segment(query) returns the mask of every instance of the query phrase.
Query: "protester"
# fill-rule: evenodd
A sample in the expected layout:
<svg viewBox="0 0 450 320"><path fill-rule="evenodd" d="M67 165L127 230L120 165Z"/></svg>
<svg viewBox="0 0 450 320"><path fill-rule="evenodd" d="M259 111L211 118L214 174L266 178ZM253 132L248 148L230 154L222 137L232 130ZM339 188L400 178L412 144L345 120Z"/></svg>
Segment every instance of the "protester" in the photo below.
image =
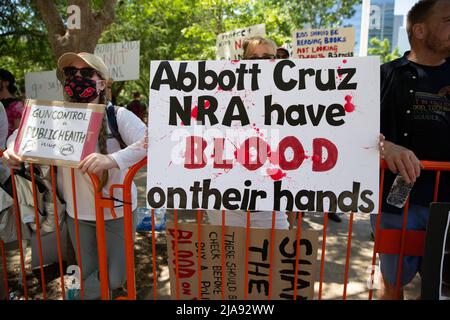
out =
<svg viewBox="0 0 450 320"><path fill-rule="evenodd" d="M135 115L124 108L117 108L115 112L119 135L126 145L122 150L117 137L111 137L111 128L105 116L101 126L97 147L97 152L89 155L81 161L78 168L75 172L75 185L77 205L82 273L84 288L84 299L100 299L100 285L99 278L94 198L94 192L90 177L85 173L94 173L101 177L101 188L105 199L109 197L109 190L112 185L123 183L127 168L144 158L146 154L146 148L140 143L145 140L146 126ZM58 59L58 69L64 72L65 84L64 88L71 102L108 104L107 98L107 91L110 84L108 69L100 57L88 53L66 53ZM116 219L110 209L104 209L105 225L105 233L107 252L109 285L110 291L122 287L125 281L124 222L120 199L124 199L121 190L117 189L114 193ZM59 167L57 171L58 190L66 202L67 206L69 234L74 248L77 248L74 215L74 205L72 191L71 168ZM17 166L21 159L13 151L14 140L12 135L8 142L8 149L4 155L11 168ZM132 209L136 209L137 203L136 186L132 185ZM72 292L74 300L79 298L80 291Z"/></svg>
<svg viewBox="0 0 450 320"><path fill-rule="evenodd" d="M246 39L243 44L244 53L242 58L251 60L254 59L275 59L276 51L276 44L272 40L257 36ZM255 211L250 213L250 226L257 228L272 228L272 211ZM225 225L230 226L247 226L247 211L225 211ZM288 229L289 225L286 214L281 212L276 212L275 221L275 228L280 229ZM222 211L207 210L208 217L211 224L218 225L222 224Z"/></svg>
<svg viewBox="0 0 450 320"><path fill-rule="evenodd" d="M259 36L249 38L245 39L243 45L243 51L244 49L243 58L244 60L265 59L276 59L276 50L277 46L273 40L264 38Z"/></svg>
<svg viewBox="0 0 450 320"><path fill-rule="evenodd" d="M136 92L133 93L133 100L127 105L127 109L131 111L132 112L146 124L146 120L147 108L146 104L140 101L140 93L136 91Z"/></svg>
<svg viewBox="0 0 450 320"><path fill-rule="evenodd" d="M407 230L425 230L427 225L429 204L433 200L435 172L422 172L420 160L450 161L450 101L449 97L450 87L450 26L450 0L421 0L412 7L407 16L407 31L411 47L411 51L405 53L403 57L381 66L381 131L385 138L382 154L391 172L386 172L384 184L382 212L380 223L381 229L401 229L403 222L403 210L386 203L386 198L396 174L400 174L407 182L415 183L410 195L410 202L407 223ZM378 292L379 299L403 299L403 287L413 279L420 267L421 258L409 256L404 258L400 292L396 291L398 255L379 254L382 277L381 288ZM440 179L440 186L438 194L438 201L450 201L450 177L442 172ZM378 216L372 215L371 220L373 230Z"/></svg>
<svg viewBox="0 0 450 320"><path fill-rule="evenodd" d="M8 121L8 136L11 135L14 130L19 127L20 122L22 115L23 107L23 103L15 95L17 91L17 87L15 85L15 79L13 75L7 70L0 68L0 101L3 105L5 109Z"/></svg>

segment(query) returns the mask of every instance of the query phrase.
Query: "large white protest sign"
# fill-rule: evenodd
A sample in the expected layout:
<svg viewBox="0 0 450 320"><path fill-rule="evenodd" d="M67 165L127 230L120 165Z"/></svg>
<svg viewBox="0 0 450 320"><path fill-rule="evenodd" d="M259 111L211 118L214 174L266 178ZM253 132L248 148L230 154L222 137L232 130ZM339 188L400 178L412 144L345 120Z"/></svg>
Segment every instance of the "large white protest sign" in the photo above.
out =
<svg viewBox="0 0 450 320"><path fill-rule="evenodd" d="M80 161L95 150L96 145L104 111L104 105L72 103L57 101L33 100L27 100L15 144L14 148L15 152L25 160L38 163L71 166L76 167Z"/></svg>
<svg viewBox="0 0 450 320"><path fill-rule="evenodd" d="M261 24L257 25L251 26L241 29L239 29L217 35L216 46L217 50L216 55L216 60L238 60L242 59L243 53L243 43L245 39L251 37L256 36L260 36L265 37L266 34L265 29L265 24Z"/></svg>
<svg viewBox="0 0 450 320"><path fill-rule="evenodd" d="M150 86L148 161L148 203L152 207L220 209L339 212L377 212L379 183L379 57L366 58L232 61L201 61L183 62L151 61Z"/></svg>
<svg viewBox="0 0 450 320"><path fill-rule="evenodd" d="M293 55L294 58L326 58L349 57L354 57L355 35L355 31L354 27L347 27L345 28L319 29L299 30L294 31L293 36L293 42L294 46Z"/></svg>
<svg viewBox="0 0 450 320"><path fill-rule="evenodd" d="M37 72L33 72L25 74L25 91L27 99L33 99L56 100L63 100L63 89L61 84L56 75L56 69L51 71Z"/></svg>
<svg viewBox="0 0 450 320"><path fill-rule="evenodd" d="M94 54L102 58L109 69L110 74L114 81L136 80L139 79L139 68L140 46L140 41L132 41L128 42L124 42L101 44L97 44Z"/></svg>

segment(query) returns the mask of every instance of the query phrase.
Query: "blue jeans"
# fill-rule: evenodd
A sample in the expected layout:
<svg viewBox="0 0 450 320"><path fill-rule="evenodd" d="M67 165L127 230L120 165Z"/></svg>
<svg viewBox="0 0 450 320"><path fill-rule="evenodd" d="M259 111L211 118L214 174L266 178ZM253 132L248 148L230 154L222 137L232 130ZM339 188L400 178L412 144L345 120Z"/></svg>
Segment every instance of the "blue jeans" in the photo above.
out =
<svg viewBox="0 0 450 320"><path fill-rule="evenodd" d="M429 214L429 208L427 207L411 204L409 208L406 229L409 230L426 230ZM392 285L395 285L397 280L397 271L399 259L399 255L395 254L379 254L380 260L380 269L386 282ZM412 256L404 256L401 277L401 287L412 281L418 271L420 272L422 257ZM402 229L403 223L403 214L392 214L383 212L381 215L380 229ZM373 214L370 216L372 229L375 235L377 215Z"/></svg>

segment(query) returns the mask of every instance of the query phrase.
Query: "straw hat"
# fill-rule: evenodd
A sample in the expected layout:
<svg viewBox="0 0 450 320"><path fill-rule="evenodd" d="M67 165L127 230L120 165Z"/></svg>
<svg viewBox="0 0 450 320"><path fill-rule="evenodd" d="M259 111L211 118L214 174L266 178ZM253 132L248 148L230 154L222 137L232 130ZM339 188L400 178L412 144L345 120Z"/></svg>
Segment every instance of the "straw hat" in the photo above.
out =
<svg viewBox="0 0 450 320"><path fill-rule="evenodd" d="M63 71L63 68L69 66L76 61L82 61L84 62L97 71L104 80L108 80L110 78L110 74L108 69L106 65L101 58L95 55L86 52L82 52L77 54L73 52L69 52L62 55L58 60L57 66L59 70Z"/></svg>

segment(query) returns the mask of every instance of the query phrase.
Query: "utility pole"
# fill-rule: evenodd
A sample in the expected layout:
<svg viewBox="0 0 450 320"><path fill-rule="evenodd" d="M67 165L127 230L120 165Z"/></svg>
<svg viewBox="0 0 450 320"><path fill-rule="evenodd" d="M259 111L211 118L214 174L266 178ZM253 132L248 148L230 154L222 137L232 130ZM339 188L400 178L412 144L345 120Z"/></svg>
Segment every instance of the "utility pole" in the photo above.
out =
<svg viewBox="0 0 450 320"><path fill-rule="evenodd" d="M370 0L363 0L362 4L361 19L360 45L360 49L359 56L367 56L368 44L369 29L370 9Z"/></svg>

